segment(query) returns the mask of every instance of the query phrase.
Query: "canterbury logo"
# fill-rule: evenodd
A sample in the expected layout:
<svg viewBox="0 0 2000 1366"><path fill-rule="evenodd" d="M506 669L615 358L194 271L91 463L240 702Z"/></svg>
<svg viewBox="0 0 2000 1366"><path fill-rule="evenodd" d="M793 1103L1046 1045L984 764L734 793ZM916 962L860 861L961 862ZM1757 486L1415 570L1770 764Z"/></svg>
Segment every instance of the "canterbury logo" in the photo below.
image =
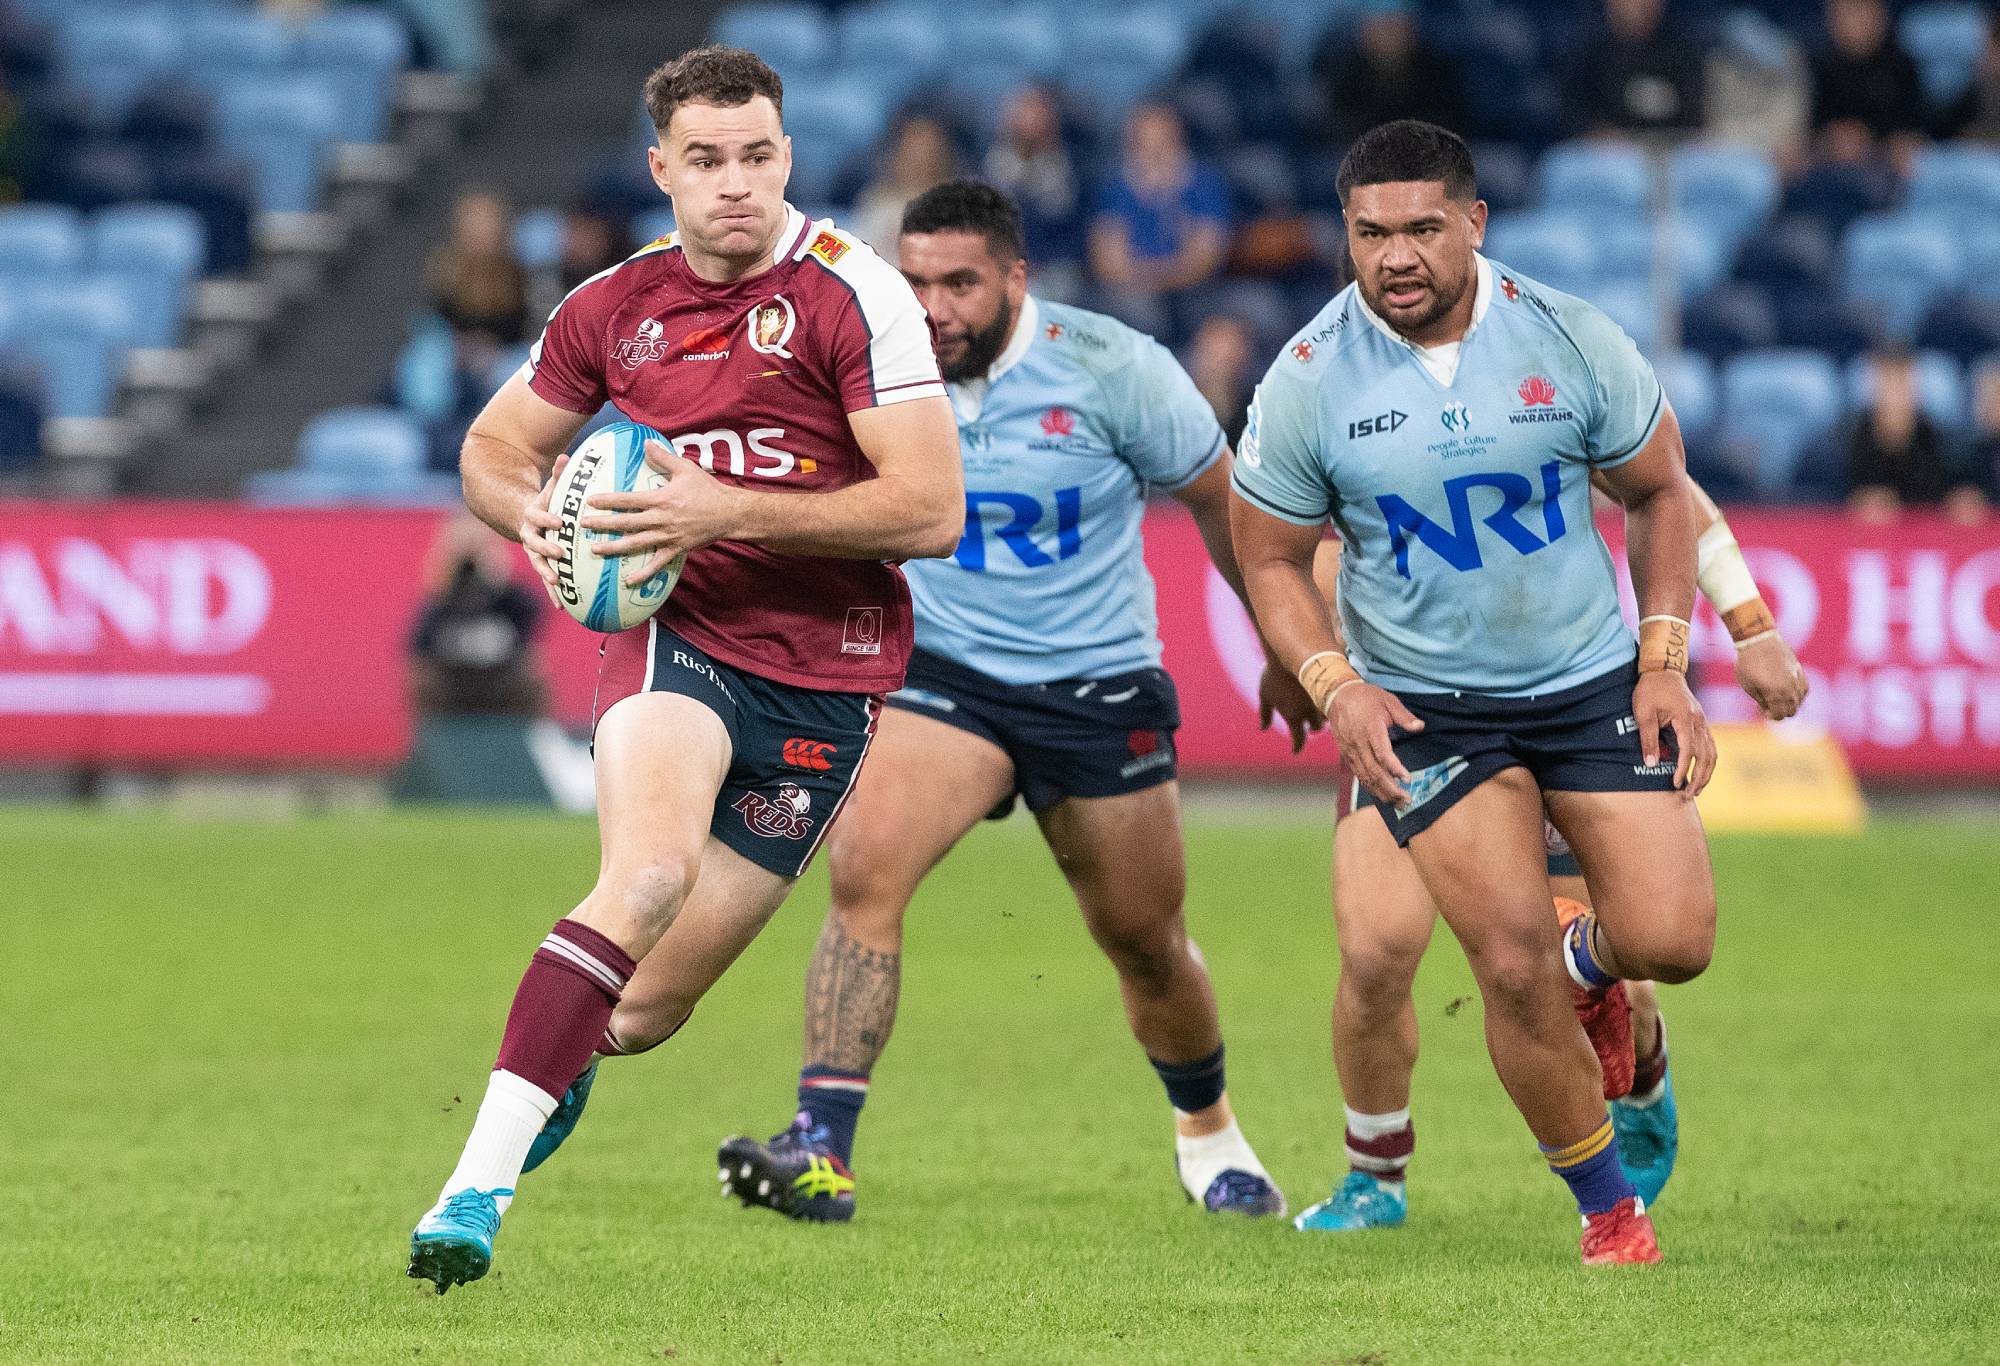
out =
<svg viewBox="0 0 2000 1366"><path fill-rule="evenodd" d="M838 754L837 747L828 742L797 738L786 740L782 750L782 759L785 764L792 767L812 771L826 771L832 768L831 757Z"/></svg>

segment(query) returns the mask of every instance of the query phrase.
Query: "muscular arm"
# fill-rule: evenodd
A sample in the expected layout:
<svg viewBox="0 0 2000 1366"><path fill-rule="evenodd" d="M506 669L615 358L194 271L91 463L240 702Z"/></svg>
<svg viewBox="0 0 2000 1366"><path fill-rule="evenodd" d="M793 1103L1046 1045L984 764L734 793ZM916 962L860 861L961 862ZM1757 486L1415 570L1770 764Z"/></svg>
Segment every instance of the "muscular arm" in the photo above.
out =
<svg viewBox="0 0 2000 1366"><path fill-rule="evenodd" d="M1252 609L1234 547L1231 523L1230 473L1233 454L1225 447L1220 457L1191 482L1174 491L1173 496L1190 510L1215 569L1247 609ZM1302 749L1309 731L1320 729L1320 715L1296 678L1296 669L1281 662L1266 643L1267 666L1259 683L1260 729L1267 727L1274 715L1282 717L1291 736L1294 754Z"/></svg>
<svg viewBox="0 0 2000 1366"><path fill-rule="evenodd" d="M1340 649L1327 604L1314 583L1314 561L1322 536L1319 528L1295 525L1266 513L1238 496L1230 501L1230 522L1233 546L1251 610L1268 648L1284 668L1294 674L1311 655Z"/></svg>
<svg viewBox="0 0 2000 1366"><path fill-rule="evenodd" d="M713 539L739 539L794 553L838 558L895 559L936 557L951 554L962 535L965 505L956 423L947 398L918 399L850 413L850 427L862 451L875 468L878 477L829 493L810 496L739 489L731 490L735 510L728 530Z"/></svg>
<svg viewBox="0 0 2000 1366"><path fill-rule="evenodd" d="M619 539L599 549L600 555L648 557L624 576L627 583L641 583L680 556L720 540L739 540L802 555L873 560L937 557L951 553L962 533L965 511L956 422L947 399L938 396L856 411L848 416L857 442L878 477L824 493L770 492L728 486L658 442L647 442L646 462L668 478L664 488L593 496L582 524L588 529L616 533Z"/></svg>
<svg viewBox="0 0 2000 1366"><path fill-rule="evenodd" d="M1686 477L1684 449L1677 420L1670 407L1663 413L1660 425L1636 457L1602 472L1604 487L1625 507L1627 518L1627 554L1641 618L1666 615L1688 621L1694 604L1697 524L1697 506L1691 481Z"/></svg>
<svg viewBox="0 0 2000 1366"><path fill-rule="evenodd" d="M460 469L464 499L469 509L491 528L512 540L522 541L527 509L541 491L557 459L589 418L555 406L538 397L519 374L509 379L475 419L462 445Z"/></svg>

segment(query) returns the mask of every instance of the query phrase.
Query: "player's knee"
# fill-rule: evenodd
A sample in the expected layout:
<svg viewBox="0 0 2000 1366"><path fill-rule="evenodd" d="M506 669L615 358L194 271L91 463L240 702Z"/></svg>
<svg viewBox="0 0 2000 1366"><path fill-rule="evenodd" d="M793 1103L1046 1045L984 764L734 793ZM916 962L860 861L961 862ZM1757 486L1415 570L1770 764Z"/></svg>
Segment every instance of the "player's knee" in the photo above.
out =
<svg viewBox="0 0 2000 1366"><path fill-rule="evenodd" d="M829 840L831 917L849 937L872 947L892 948L900 942L902 921L909 894L906 876L897 870L880 845L862 837L843 840L837 825Z"/></svg>
<svg viewBox="0 0 2000 1366"><path fill-rule="evenodd" d="M600 908L630 925L643 928L656 935L662 933L678 913L692 887L698 865L694 859L656 853L601 881L592 898Z"/></svg>
<svg viewBox="0 0 2000 1366"><path fill-rule="evenodd" d="M1671 984L1683 983L1700 975L1711 962L1713 947L1713 926L1704 931L1693 930L1662 938L1653 945L1646 962L1645 976L1655 981Z"/></svg>
<svg viewBox="0 0 2000 1366"><path fill-rule="evenodd" d="M692 1003L672 1001L637 1004L623 1001L615 1011L607 1031L621 1055L635 1055L656 1048L677 1033L691 1015Z"/></svg>
<svg viewBox="0 0 2000 1366"><path fill-rule="evenodd" d="M1367 1017L1391 1015L1399 1011L1409 999L1417 967L1424 950L1423 944L1408 944L1389 937L1341 946L1338 990L1345 1005Z"/></svg>
<svg viewBox="0 0 2000 1366"><path fill-rule="evenodd" d="M1550 943L1525 937L1502 944L1485 946L1477 955L1470 955L1489 1019L1507 1020L1527 1027L1548 1013L1548 1001L1559 1000L1566 1014L1568 1006L1566 983Z"/></svg>
<svg viewBox="0 0 2000 1366"><path fill-rule="evenodd" d="M1715 909L1712 895L1691 894L1669 914L1652 913L1637 924L1619 923L1616 935L1601 916L1599 929L1609 941L1619 968L1628 975L1671 984L1689 981L1704 972L1712 957L1715 934Z"/></svg>
<svg viewBox="0 0 2000 1366"><path fill-rule="evenodd" d="M1151 920L1093 926L1093 935L1122 978L1145 993L1163 992L1189 956L1190 947L1181 918L1175 915Z"/></svg>

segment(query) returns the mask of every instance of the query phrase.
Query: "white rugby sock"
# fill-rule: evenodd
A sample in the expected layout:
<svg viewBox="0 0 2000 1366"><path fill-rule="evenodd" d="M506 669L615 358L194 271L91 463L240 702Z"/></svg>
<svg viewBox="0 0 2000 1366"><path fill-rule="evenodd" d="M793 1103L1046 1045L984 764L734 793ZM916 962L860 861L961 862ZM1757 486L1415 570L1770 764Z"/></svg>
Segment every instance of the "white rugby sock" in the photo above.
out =
<svg viewBox="0 0 2000 1366"><path fill-rule="evenodd" d="M487 1089L459 1162L440 1193L439 1206L455 1192L470 1188L506 1191L495 1198L501 1213L506 1212L530 1147L559 1101L525 1079L505 1070L493 1071Z"/></svg>
<svg viewBox="0 0 2000 1366"><path fill-rule="evenodd" d="M1233 1119L1224 1129L1211 1134L1193 1137L1176 1134L1176 1148L1180 1177L1187 1192L1197 1202L1202 1201L1210 1185L1224 1170L1237 1169L1269 1178L1267 1172L1245 1139L1237 1123Z"/></svg>

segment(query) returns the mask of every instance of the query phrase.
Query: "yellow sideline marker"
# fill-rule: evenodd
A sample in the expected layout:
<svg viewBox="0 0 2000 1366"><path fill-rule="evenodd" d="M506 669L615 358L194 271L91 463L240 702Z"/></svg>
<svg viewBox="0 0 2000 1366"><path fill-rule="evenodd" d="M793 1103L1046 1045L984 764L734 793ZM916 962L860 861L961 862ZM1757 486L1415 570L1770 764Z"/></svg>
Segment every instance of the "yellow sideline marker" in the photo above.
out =
<svg viewBox="0 0 2000 1366"><path fill-rule="evenodd" d="M1719 760L1713 778L1697 801L1705 824L1713 831L1854 834L1865 828L1866 805L1840 746L1826 733L1794 736L1760 724L1718 724L1714 728Z"/></svg>

